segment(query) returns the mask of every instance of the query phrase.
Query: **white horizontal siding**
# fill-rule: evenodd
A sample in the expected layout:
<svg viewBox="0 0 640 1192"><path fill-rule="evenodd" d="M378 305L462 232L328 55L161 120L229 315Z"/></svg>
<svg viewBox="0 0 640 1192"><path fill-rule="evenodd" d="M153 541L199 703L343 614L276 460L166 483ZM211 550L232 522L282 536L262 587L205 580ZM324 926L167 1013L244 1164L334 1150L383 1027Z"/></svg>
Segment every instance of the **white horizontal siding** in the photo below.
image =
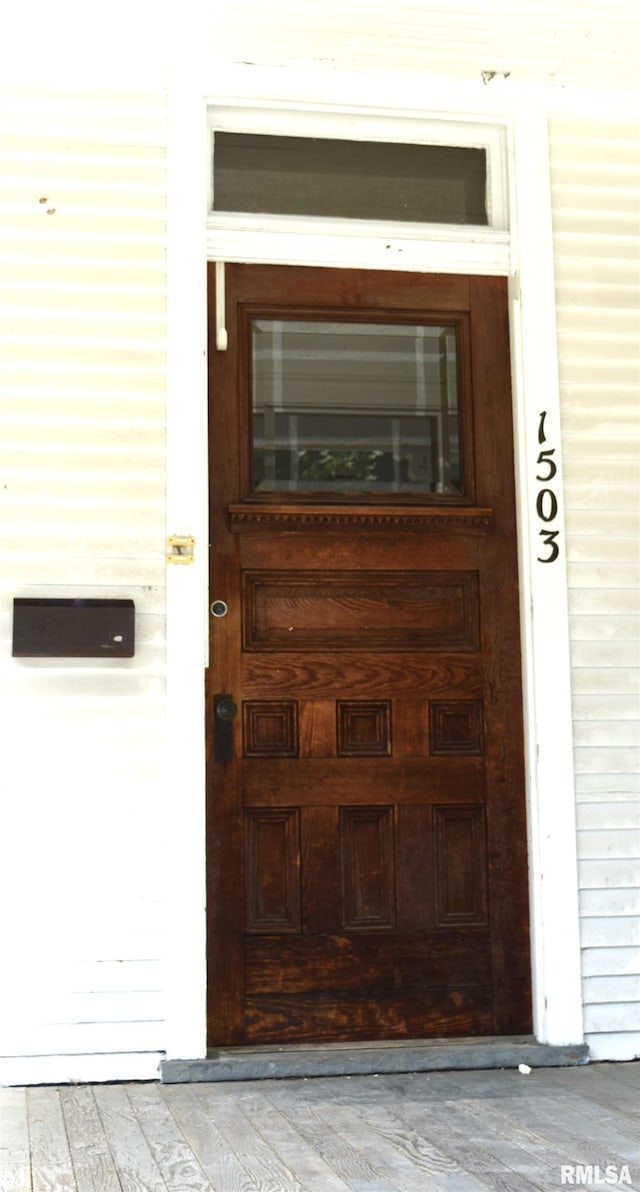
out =
<svg viewBox="0 0 640 1192"><path fill-rule="evenodd" d="M636 859L606 859L599 858L595 859L584 859L579 862L579 872L582 897L589 889L595 889L603 894L610 888L618 891L626 887L631 887L635 893L638 883L638 869Z"/></svg>
<svg viewBox="0 0 640 1192"><path fill-rule="evenodd" d="M634 978L638 976L638 960L636 947L621 946L600 948L596 946L585 949L583 963L583 972L586 983L591 977L600 977L613 980L619 976L630 976Z"/></svg>
<svg viewBox="0 0 640 1192"><path fill-rule="evenodd" d="M640 843L640 803L636 800L631 801L621 800L608 803L601 799L596 803L581 803L577 810L577 819L578 829L586 833L590 831L601 831L605 825L608 830L616 832L623 830L631 848Z"/></svg>
<svg viewBox="0 0 640 1192"><path fill-rule="evenodd" d="M17 1026L12 1033L13 1049L20 1057L40 1057L64 1055L99 1055L121 1052L159 1054L163 1047L164 1028L162 1020L155 1022L149 1020L146 1008L143 1021L115 1021L104 1023L97 1021L91 1010L91 1021L69 1024L55 1021L34 1026L30 1023L23 1027ZM70 1012L74 1012L73 1001Z"/></svg>
<svg viewBox="0 0 640 1192"><path fill-rule="evenodd" d="M595 1032L589 1035L590 1051L590 1058L594 1061L628 1060L630 1056L635 1057L640 1056L640 1030L631 1030L627 1029L618 1032L611 1030L604 1032Z"/></svg>
<svg viewBox="0 0 640 1192"><path fill-rule="evenodd" d="M634 889L621 888L603 891L599 890L589 890L581 892L580 901L581 914L585 920L590 918L615 917L621 919L628 917L637 921L640 914L640 892Z"/></svg>
<svg viewBox="0 0 640 1192"><path fill-rule="evenodd" d="M634 0L614 0L606 8L596 0L551 2L547 0L524 0L506 6L501 0L448 0L444 5L433 0L400 0L392 6L385 0L344 0L339 4L327 4L325 0L308 0L302 5L293 0L237 0L233 6L208 5L210 19L207 46L211 60L298 67L303 69L420 71L424 78L436 74L479 79L482 72L504 72L517 81L589 85L634 86L637 80L639 16Z"/></svg>
<svg viewBox="0 0 640 1192"><path fill-rule="evenodd" d="M585 1004L584 1018L586 1034L599 1034L619 1032L623 1032L628 1029L630 1022L638 1021L636 1012L637 1000L632 1002L620 1002L610 1001L597 1004Z"/></svg>
<svg viewBox="0 0 640 1192"><path fill-rule="evenodd" d="M630 1058L640 1051L640 478L640 369L638 345L640 324L640 126L630 121L610 122L555 118L551 123L552 185L555 241L570 617L585 1032L594 1058Z"/></svg>
<svg viewBox="0 0 640 1192"><path fill-rule="evenodd" d="M0 690L2 694L3 786L0 879L3 905L16 908L3 925L1 1015L0 1080L82 1079L153 1075L164 1043L164 907L158 860L163 851L165 585L165 109L163 93L16 87L0 90L0 514L4 561L0 577ZM136 657L125 660L12 659L11 653L13 597L132 597L136 606ZM108 1052L120 1059L108 1072L102 1057Z"/></svg>
<svg viewBox="0 0 640 1192"><path fill-rule="evenodd" d="M9 1057L0 1060L0 1084L9 1085L84 1083L99 1081L146 1081L157 1079L160 1055L150 1052L114 1052L99 1054L63 1054Z"/></svg>
<svg viewBox="0 0 640 1192"><path fill-rule="evenodd" d="M16 911L2 925L3 1002L0 1080L96 1079L95 1053L102 1052L100 1079L152 1076L164 1036L164 904L159 859L163 854L165 522L165 111L161 93L19 88L0 90L0 517L4 553L0 584L0 689L2 701L3 792L0 832L0 898ZM551 132L573 670L584 986L588 1036L594 1058L625 1058L639 1050L638 1015L640 846L632 817L638 782L636 743L637 645L638 382L637 131L628 121L611 124L553 119ZM216 54L268 62L306 62L327 52L328 66L440 69L474 76L481 69L508 69L558 83L562 73L604 71L626 86L639 10L622 0L612 6L574 3L512 6L505 24L504 6L492 0L483 18L493 29L460 47L460 24L478 13L476 4L382 6L367 6L366 28L355 0L329 12L278 1L275 8L246 0L220 14ZM137 610L137 656L121 662L18 661L9 657L13 596L133 596ZM539 23L535 47L522 33L535 16ZM589 52L576 53L576 28L590 41ZM630 35L614 44L607 30L616 24Z"/></svg>

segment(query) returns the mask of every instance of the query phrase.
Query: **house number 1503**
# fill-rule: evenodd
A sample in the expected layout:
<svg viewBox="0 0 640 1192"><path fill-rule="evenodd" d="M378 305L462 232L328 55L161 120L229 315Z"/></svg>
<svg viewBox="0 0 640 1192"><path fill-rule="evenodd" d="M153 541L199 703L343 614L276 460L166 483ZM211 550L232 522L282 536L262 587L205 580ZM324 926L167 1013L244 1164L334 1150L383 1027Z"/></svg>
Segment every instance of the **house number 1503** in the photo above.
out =
<svg viewBox="0 0 640 1192"><path fill-rule="evenodd" d="M538 441L541 448L537 458L538 471L535 478L543 485L538 491L536 501L536 509L539 520L544 523L544 527L540 529L539 534L548 553L538 556L538 561L542 563L552 563L559 557L559 530L548 527L554 522L558 514L558 500L552 484L557 474L557 466L554 460L556 447L547 448L543 446L547 441L545 430L546 410L539 414Z"/></svg>

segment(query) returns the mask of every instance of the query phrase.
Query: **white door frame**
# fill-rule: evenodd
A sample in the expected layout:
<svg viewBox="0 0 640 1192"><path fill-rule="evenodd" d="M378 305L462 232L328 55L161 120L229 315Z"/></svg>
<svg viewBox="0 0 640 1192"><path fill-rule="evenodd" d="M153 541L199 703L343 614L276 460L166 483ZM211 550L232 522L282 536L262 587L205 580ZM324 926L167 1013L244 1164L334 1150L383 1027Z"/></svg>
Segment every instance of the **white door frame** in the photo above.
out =
<svg viewBox="0 0 640 1192"><path fill-rule="evenodd" d="M168 444L167 533L195 536L195 563L167 568L167 737L168 741L167 838L172 855L167 882L166 1048L168 1058L198 1058L206 1054L205 808L205 754L203 676L208 647L206 261L214 259L379 267L381 250L387 267L441 272L500 273L509 277L523 669L534 1033L540 1043L575 1044L583 1041L567 594L551 210L546 113L536 97L520 97L499 114L480 92L464 96L466 106L418 114L421 124L451 120L451 129L481 119L503 131L508 161L507 211L509 227L452 237L446 230L398 241L352 235L343 227L327 260L328 237L320 248L308 225L233 221L206 226L210 163L206 95L184 84L168 90ZM255 132L255 114L275 121L280 131L300 126L301 104L251 101L232 107L227 96L221 104L241 128ZM317 135L348 135L355 119L371 119L371 109L334 106L324 114L317 105L303 108L304 121ZM415 126L416 110L374 114L400 140ZM549 529L558 530L558 559L544 563L552 548L545 545ZM538 456L544 450L552 451L556 472Z"/></svg>

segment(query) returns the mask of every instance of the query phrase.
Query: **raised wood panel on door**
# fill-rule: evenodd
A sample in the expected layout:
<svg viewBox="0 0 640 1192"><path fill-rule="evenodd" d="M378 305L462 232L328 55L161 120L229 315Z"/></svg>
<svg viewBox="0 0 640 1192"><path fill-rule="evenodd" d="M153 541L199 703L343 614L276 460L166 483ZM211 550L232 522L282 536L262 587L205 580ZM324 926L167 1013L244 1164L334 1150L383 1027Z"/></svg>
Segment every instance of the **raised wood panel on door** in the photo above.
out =
<svg viewBox="0 0 640 1192"><path fill-rule="evenodd" d="M211 340L211 599L225 599L230 613L211 624L211 666L207 675L209 1040L212 1045L515 1033L530 1030L529 970L517 580L505 282L501 280L227 265L228 352L219 353ZM433 312L458 326L467 494L460 501L305 498L251 494L249 480L249 330L252 317L427 323ZM227 692L237 703L232 763L215 763L213 694Z"/></svg>
<svg viewBox="0 0 640 1192"><path fill-rule="evenodd" d="M478 649L478 614L477 575L473 572L407 572L395 570L390 574L364 570L357 572L275 572L266 570L261 573L243 572L243 647L245 651L335 651L342 648L368 650L383 648L411 651L430 648L440 651Z"/></svg>

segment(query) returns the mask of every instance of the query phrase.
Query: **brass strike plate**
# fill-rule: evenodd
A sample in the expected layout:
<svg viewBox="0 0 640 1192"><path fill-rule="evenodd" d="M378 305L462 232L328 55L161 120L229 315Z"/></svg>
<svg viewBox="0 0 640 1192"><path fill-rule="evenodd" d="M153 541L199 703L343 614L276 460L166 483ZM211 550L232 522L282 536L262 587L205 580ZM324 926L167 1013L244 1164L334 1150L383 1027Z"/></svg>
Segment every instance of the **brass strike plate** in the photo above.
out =
<svg viewBox="0 0 640 1192"><path fill-rule="evenodd" d="M173 549L167 553L166 558L167 563L182 565L191 564L194 562L194 556L195 538L192 536L186 536L174 535L168 537L167 542L169 547Z"/></svg>

